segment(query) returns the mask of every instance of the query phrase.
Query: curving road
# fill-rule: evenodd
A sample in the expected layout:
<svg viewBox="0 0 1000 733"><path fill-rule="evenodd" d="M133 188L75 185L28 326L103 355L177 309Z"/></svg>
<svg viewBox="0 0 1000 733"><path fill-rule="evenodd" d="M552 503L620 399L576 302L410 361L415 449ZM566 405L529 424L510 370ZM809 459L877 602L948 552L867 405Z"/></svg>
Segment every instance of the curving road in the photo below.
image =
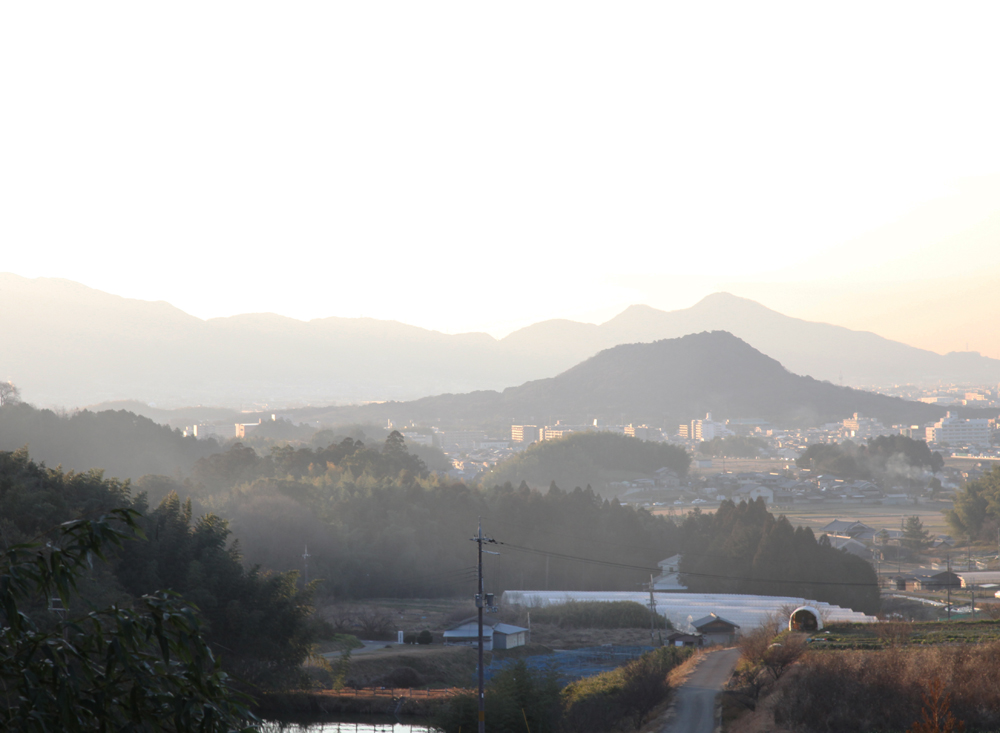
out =
<svg viewBox="0 0 1000 733"><path fill-rule="evenodd" d="M716 708L717 696L728 679L740 656L739 649L726 649L707 654L703 661L697 666L682 686L676 690L674 706L664 725L661 729L661 733L713 733L717 727Z"/></svg>

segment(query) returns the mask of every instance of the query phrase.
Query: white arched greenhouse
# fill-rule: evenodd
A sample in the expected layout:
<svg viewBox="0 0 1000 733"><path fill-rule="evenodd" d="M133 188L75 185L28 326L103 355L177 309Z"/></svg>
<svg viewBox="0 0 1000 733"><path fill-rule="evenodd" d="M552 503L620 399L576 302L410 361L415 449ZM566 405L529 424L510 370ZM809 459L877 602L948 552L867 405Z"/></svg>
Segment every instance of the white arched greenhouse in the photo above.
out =
<svg viewBox="0 0 1000 733"><path fill-rule="evenodd" d="M766 596L729 594L669 593L658 592L653 595L656 611L670 620L677 630L691 631L691 622L713 613L738 625L745 632L779 617L786 625L791 611L807 606L817 611L824 625L839 622L876 622L875 617L826 603L798 597ZM508 590L503 593L501 603L505 605L517 604L529 609L574 601L632 601L649 606L649 592L548 591Z"/></svg>

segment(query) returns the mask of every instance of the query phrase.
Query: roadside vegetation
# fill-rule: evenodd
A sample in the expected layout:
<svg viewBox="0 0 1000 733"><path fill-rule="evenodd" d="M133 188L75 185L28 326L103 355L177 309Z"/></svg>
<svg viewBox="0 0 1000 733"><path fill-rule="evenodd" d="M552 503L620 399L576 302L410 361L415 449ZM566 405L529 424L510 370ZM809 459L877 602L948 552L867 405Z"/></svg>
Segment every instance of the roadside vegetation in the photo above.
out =
<svg viewBox="0 0 1000 733"><path fill-rule="evenodd" d="M538 733L609 733L639 730L655 708L665 700L670 689L668 674L691 655L691 649L663 647L648 653L617 669L572 683L561 690L554 674L532 670L521 660L496 676L486 691L486 716L489 730L499 733L520 733L526 729ZM457 733L461 730L476 730L477 704L474 694L455 699L434 723L447 733Z"/></svg>
<svg viewBox="0 0 1000 733"><path fill-rule="evenodd" d="M935 623L885 621L874 624L837 625L809 637L785 633L771 637L764 631L748 634L739 642L743 655L726 693L726 730L771 731L778 733L841 733L869 731L929 733L947 731L986 732L1000 730L1000 688L995 684L1000 672L1000 624L994 621Z"/></svg>

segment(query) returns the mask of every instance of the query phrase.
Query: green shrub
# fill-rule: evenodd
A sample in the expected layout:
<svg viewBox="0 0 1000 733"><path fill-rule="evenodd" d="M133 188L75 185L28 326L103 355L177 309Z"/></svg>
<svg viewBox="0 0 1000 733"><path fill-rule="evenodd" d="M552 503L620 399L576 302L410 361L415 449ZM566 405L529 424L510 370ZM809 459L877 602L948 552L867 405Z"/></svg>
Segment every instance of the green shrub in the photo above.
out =
<svg viewBox="0 0 1000 733"><path fill-rule="evenodd" d="M607 629L630 628L650 628L650 611L647 606L633 601L569 601L562 604L553 605L531 610L532 621L557 625L563 628L600 628ZM655 628L670 629L673 625L663 616L656 613L654 623Z"/></svg>
<svg viewBox="0 0 1000 733"><path fill-rule="evenodd" d="M559 684L554 673L543 671L532 671L522 659L499 673L491 680L486 690L485 709L487 730L500 732L515 731L519 733L526 730L551 732L557 730L560 717ZM439 713L434 726L448 733L477 730L478 706L474 693L453 698L450 704Z"/></svg>
<svg viewBox="0 0 1000 733"><path fill-rule="evenodd" d="M430 645L433 641L433 636L429 630L425 629L418 634L416 639L418 644L425 645Z"/></svg>
<svg viewBox="0 0 1000 733"><path fill-rule="evenodd" d="M623 720L629 722L636 730L640 728L651 710L664 699L669 689L666 679L669 672L692 654L690 648L662 647L645 654L620 668L572 683L563 690L562 695L564 728L582 733L601 733L617 728Z"/></svg>

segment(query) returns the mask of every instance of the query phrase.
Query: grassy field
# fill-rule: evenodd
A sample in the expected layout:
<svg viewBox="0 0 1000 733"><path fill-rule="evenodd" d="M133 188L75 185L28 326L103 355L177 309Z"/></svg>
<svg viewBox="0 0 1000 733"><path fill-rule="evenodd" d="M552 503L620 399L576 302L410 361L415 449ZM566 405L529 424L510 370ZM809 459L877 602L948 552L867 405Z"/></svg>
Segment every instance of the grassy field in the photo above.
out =
<svg viewBox="0 0 1000 733"><path fill-rule="evenodd" d="M815 650L880 649L903 645L930 645L979 644L1000 641L1000 620L962 620L964 621L895 622L872 624L846 624L832 625L823 631L812 634L810 640L810 648Z"/></svg>
<svg viewBox="0 0 1000 733"><path fill-rule="evenodd" d="M735 472L762 472L766 473L783 471L795 465L794 461L790 461L786 459L762 459L712 458L712 468L698 468L693 463L689 471L690 476L705 476L718 474L724 471Z"/></svg>
<svg viewBox="0 0 1000 733"><path fill-rule="evenodd" d="M875 528L898 529L905 518L914 515L918 516L926 529L933 535L950 533L942 512L951 508L950 501L912 505L866 505L862 504L848 505L794 505L768 508L772 513L785 515L793 525L810 527L816 532L834 520L859 521ZM666 506L651 511L655 514L682 519L693 507L685 505L676 507ZM716 504L700 505L703 512L715 512Z"/></svg>
<svg viewBox="0 0 1000 733"><path fill-rule="evenodd" d="M917 515L924 526L932 535L950 533L944 518L943 511L951 508L950 502L937 502L932 504L900 505L864 505L792 506L780 509L772 508L773 513L785 515L794 525L811 527L815 532L835 519L850 521L859 521L877 529L899 529L906 517Z"/></svg>

